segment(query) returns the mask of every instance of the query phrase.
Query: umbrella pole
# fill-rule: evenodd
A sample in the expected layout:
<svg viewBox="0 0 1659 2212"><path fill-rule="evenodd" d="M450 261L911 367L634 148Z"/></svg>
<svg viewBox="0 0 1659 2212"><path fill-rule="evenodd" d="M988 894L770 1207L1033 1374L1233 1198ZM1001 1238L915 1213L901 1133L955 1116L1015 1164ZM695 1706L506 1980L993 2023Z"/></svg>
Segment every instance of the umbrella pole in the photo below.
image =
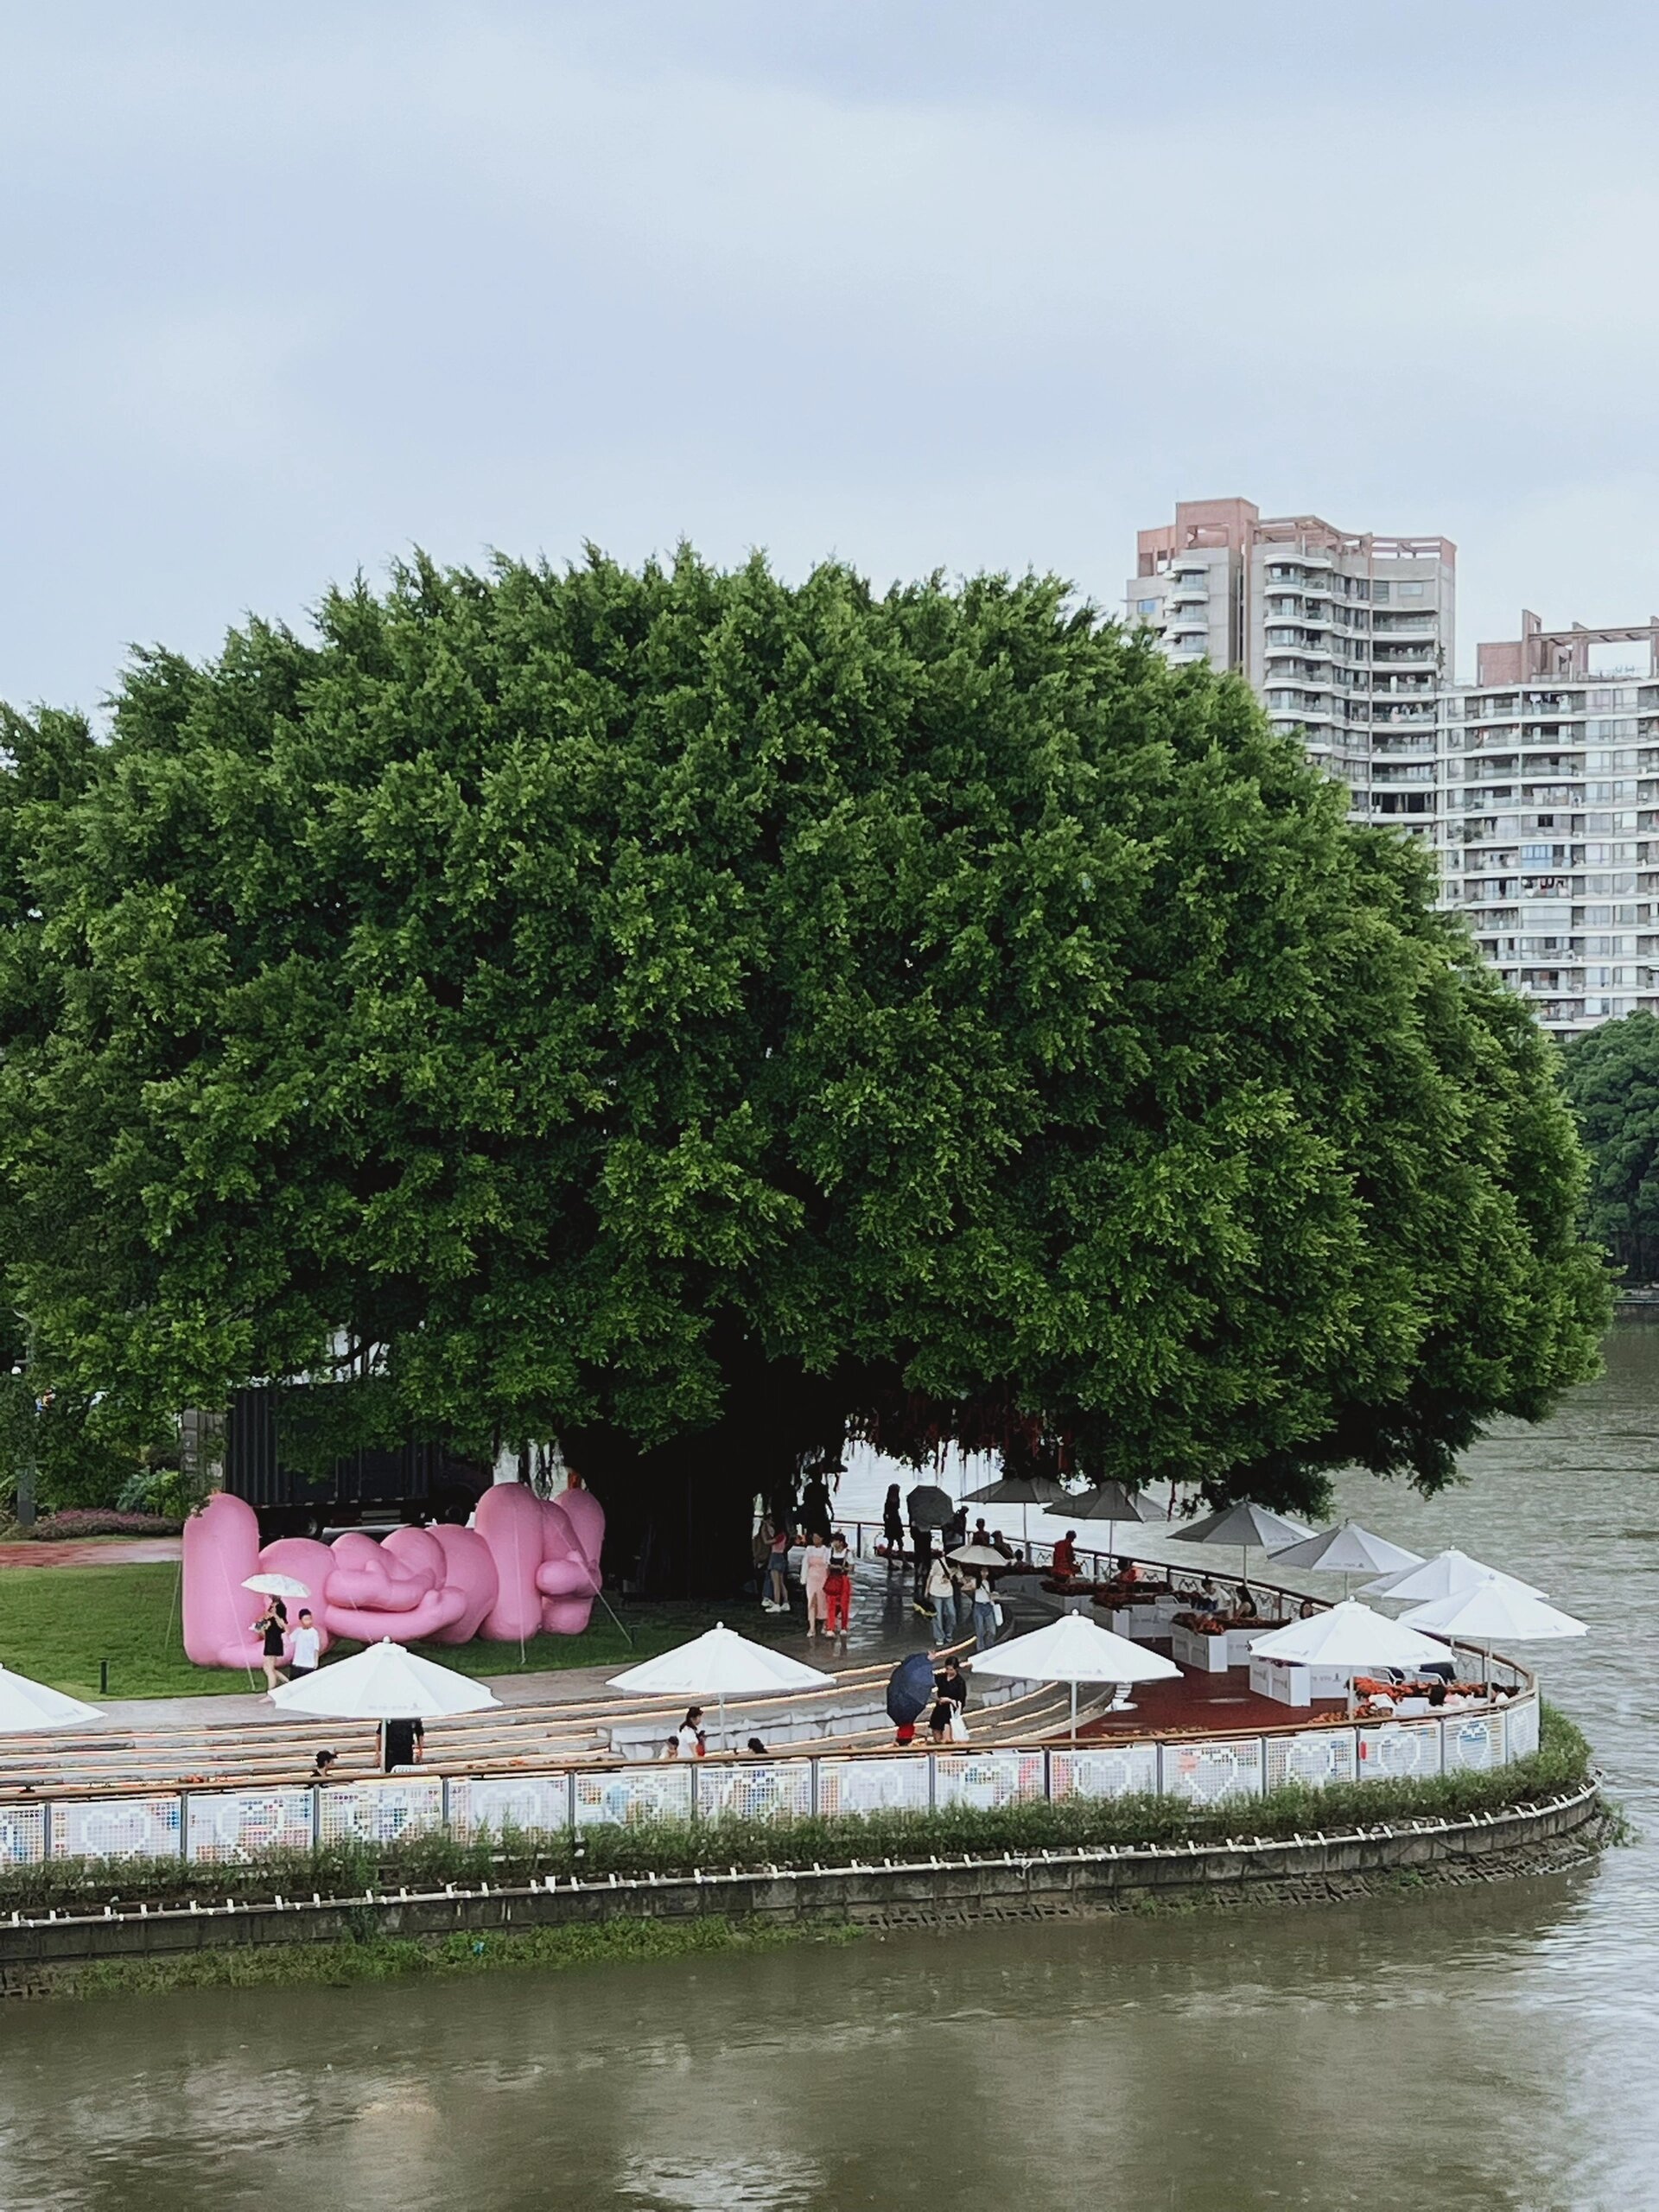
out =
<svg viewBox="0 0 1659 2212"><path fill-rule="evenodd" d="M717 1694L719 1749L727 1749L726 1705L724 1693Z"/></svg>
<svg viewBox="0 0 1659 2212"><path fill-rule="evenodd" d="M1071 1737L1074 1745L1077 1740L1077 1684L1074 1678L1071 1685Z"/></svg>

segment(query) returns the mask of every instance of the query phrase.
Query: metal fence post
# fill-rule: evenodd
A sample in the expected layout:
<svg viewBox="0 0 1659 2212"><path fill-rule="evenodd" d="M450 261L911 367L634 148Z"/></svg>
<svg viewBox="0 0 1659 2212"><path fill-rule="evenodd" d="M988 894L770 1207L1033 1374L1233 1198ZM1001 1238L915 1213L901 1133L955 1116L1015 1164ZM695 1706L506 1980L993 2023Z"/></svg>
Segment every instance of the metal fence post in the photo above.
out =
<svg viewBox="0 0 1659 2212"><path fill-rule="evenodd" d="M820 1759L815 1755L809 1759L810 1778L810 1815L815 1819L819 1816L821 1802L820 1773Z"/></svg>
<svg viewBox="0 0 1659 2212"><path fill-rule="evenodd" d="M576 1807L576 1779L575 1771L573 1768L566 1770L566 1796L567 1800L566 1825L570 1833L574 1835L577 1828Z"/></svg>
<svg viewBox="0 0 1659 2212"><path fill-rule="evenodd" d="M693 1760L690 1764L690 1819L694 1823L700 1818L700 1783L696 1761Z"/></svg>
<svg viewBox="0 0 1659 2212"><path fill-rule="evenodd" d="M312 1845L314 1853L321 1850L322 1839L321 1789L320 1785L314 1785L311 1789L312 1808Z"/></svg>
<svg viewBox="0 0 1659 2212"><path fill-rule="evenodd" d="M188 1789L181 1789L178 1794L180 1810L180 1860L188 1862L189 1856L189 1802L190 1794Z"/></svg>
<svg viewBox="0 0 1659 2212"><path fill-rule="evenodd" d="M1052 1804L1053 1801L1052 1760L1052 1750L1046 1742L1042 1751L1043 1775L1043 1791L1045 1801Z"/></svg>
<svg viewBox="0 0 1659 2212"><path fill-rule="evenodd" d="M450 1778L446 1775L441 1778L440 1823L442 1833L448 1837L451 1833L451 1812Z"/></svg>
<svg viewBox="0 0 1659 2212"><path fill-rule="evenodd" d="M938 1793L937 1754L931 1749L926 1754L928 1770L928 1808L931 1815L937 1810Z"/></svg>

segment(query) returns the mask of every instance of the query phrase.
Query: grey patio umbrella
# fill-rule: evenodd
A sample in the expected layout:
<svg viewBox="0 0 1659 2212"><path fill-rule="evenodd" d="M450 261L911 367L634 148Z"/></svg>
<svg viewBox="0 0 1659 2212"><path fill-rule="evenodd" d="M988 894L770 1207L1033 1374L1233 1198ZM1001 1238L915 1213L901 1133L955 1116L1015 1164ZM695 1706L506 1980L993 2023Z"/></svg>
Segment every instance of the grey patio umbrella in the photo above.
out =
<svg viewBox="0 0 1659 2212"><path fill-rule="evenodd" d="M1404 1573L1423 1564L1422 1556L1379 1537L1351 1519L1274 1554L1274 1563L1306 1571L1342 1573L1344 1601L1349 1596L1349 1583L1354 1574Z"/></svg>
<svg viewBox="0 0 1659 2212"><path fill-rule="evenodd" d="M1021 1504L1022 1511L1022 1541L1029 1549L1028 1510L1031 1504L1046 1507L1065 1501L1066 1495L1063 1485L1050 1477L1038 1476L1007 1476L968 1495L966 1503Z"/></svg>
<svg viewBox="0 0 1659 2212"><path fill-rule="evenodd" d="M1115 1551L1115 1527L1119 1521L1137 1523L1162 1519L1164 1516L1147 1504L1139 1493L1128 1491L1121 1483L1109 1478L1079 1494L1067 1494L1063 1502L1064 1515L1079 1521L1106 1521L1108 1527L1106 1551L1109 1560Z"/></svg>
<svg viewBox="0 0 1659 2212"><path fill-rule="evenodd" d="M1248 1582L1248 1549L1255 1546L1268 1551L1281 1550L1314 1534L1305 1525L1249 1501L1237 1501L1186 1529L1173 1531L1174 1540L1190 1543L1237 1548L1241 1554L1241 1582Z"/></svg>

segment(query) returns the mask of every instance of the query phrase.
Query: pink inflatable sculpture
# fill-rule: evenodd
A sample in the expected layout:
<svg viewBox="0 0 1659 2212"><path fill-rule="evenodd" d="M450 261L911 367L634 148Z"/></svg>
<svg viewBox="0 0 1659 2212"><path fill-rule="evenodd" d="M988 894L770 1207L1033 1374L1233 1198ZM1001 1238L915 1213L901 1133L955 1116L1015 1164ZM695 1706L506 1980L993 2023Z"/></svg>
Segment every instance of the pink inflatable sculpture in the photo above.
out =
<svg viewBox="0 0 1659 2212"><path fill-rule="evenodd" d="M245 1500L219 1492L186 1523L183 1537L183 1634L187 1656L201 1666L257 1668L261 1646L251 1626L262 1601L242 1586L256 1573L278 1573L297 1579L313 1593L307 1602L326 1645L336 1636L363 1641L517 1641L541 1631L575 1635L587 1627L599 1585L604 1510L587 1491L572 1487L557 1501L543 1500L522 1485L506 1483L485 1491L475 1514L475 1527L398 1527L379 1542L361 1531L347 1531L329 1545L308 1538L283 1538L260 1548L257 1514ZM289 1629L296 1625L300 1601L288 1601Z"/></svg>

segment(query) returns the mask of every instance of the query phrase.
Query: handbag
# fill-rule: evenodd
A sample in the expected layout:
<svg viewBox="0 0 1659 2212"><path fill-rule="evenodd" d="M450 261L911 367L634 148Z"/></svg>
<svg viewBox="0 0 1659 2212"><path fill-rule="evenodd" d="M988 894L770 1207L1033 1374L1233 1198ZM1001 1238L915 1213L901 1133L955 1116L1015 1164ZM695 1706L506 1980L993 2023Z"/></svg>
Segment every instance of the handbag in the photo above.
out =
<svg viewBox="0 0 1659 2212"><path fill-rule="evenodd" d="M1004 1619L1003 1610L1000 1604L994 1603L992 1608L995 1626L1000 1630L1003 1624Z"/></svg>
<svg viewBox="0 0 1659 2212"><path fill-rule="evenodd" d="M966 1743L970 1739L962 1706L952 1703L949 1726L949 1739L956 1743Z"/></svg>

